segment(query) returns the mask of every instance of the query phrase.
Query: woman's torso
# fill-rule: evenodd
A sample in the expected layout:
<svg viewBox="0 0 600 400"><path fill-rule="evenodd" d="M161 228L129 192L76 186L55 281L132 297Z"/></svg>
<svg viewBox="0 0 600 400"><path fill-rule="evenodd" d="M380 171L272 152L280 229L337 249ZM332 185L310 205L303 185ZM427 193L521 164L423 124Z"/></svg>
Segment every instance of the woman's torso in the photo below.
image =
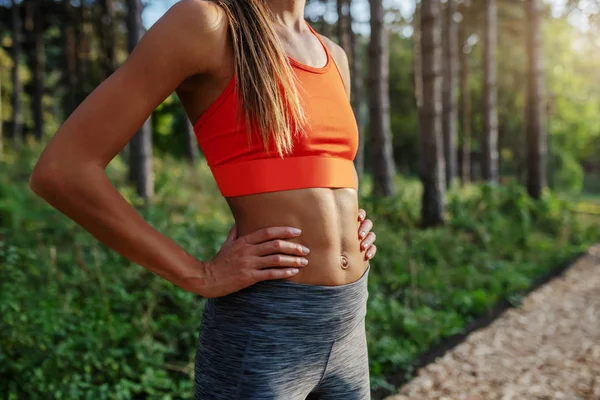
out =
<svg viewBox="0 0 600 400"><path fill-rule="evenodd" d="M292 241L305 245L311 250L307 256L308 264L296 276L287 279L297 282L320 285L338 285L352 282L360 278L366 269L368 264L361 249L358 234L358 202L356 190L349 188L332 189L328 188L307 188L226 198L236 222L239 236L270 226L292 226L302 230L302 234ZM217 37L223 41L216 46L214 73L203 76L196 76L189 79L180 86L177 91L190 120L195 122L225 90L234 73L233 49L226 23L216 23L214 28L219 30ZM311 66L318 67L326 64L327 56L317 38L309 31L305 30L302 34L287 34L282 31L282 39L286 53L298 62ZM333 60L338 61L332 52Z"/></svg>

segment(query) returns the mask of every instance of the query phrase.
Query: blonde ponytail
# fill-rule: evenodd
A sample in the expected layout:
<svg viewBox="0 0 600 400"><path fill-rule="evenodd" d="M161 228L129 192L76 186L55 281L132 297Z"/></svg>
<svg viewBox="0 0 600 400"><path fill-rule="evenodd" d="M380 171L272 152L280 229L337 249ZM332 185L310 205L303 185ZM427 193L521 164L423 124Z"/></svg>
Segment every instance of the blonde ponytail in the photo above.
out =
<svg viewBox="0 0 600 400"><path fill-rule="evenodd" d="M235 68L237 79L237 90L248 129L255 125L259 130L266 150L272 140L279 154L283 156L292 150L293 136L302 132L306 119L295 83L295 76L279 39L273 27L273 20L269 9L263 0L211 0L224 9L229 19L234 48Z"/></svg>

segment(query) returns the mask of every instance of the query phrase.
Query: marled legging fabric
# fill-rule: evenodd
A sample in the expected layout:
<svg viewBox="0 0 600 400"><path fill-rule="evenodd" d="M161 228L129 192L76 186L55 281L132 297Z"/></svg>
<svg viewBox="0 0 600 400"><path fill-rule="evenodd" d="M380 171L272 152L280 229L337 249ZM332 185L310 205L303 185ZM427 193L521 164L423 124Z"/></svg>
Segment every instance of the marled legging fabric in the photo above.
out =
<svg viewBox="0 0 600 400"><path fill-rule="evenodd" d="M365 334L365 322L369 266L361 278L349 284L336 286L323 286L303 284L283 280L263 281L230 295L207 300L200 329L195 368L195 400L369 400L370 394L367 344Z"/></svg>

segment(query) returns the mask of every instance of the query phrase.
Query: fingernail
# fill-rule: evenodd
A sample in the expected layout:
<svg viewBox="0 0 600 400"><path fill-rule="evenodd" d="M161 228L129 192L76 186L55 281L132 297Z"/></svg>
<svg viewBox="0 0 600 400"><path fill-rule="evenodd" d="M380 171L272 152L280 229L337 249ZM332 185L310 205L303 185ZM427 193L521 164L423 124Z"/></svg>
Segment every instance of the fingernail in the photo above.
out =
<svg viewBox="0 0 600 400"><path fill-rule="evenodd" d="M360 237L363 238L364 238L366 234L363 230L361 233L360 231Z"/></svg>
<svg viewBox="0 0 600 400"><path fill-rule="evenodd" d="M369 259L372 258L372 253L368 253L367 255Z"/></svg>
<svg viewBox="0 0 600 400"><path fill-rule="evenodd" d="M308 260L304 258L301 259L301 263L302 265L306 265L308 264Z"/></svg>
<svg viewBox="0 0 600 400"><path fill-rule="evenodd" d="M307 247L303 246L301 246L302 251L304 254L308 254L310 251Z"/></svg>
<svg viewBox="0 0 600 400"><path fill-rule="evenodd" d="M289 270L289 273L293 275L293 274L297 274L299 271L299 269L293 269Z"/></svg>
<svg viewBox="0 0 600 400"><path fill-rule="evenodd" d="M299 235L301 234L301 230L296 228L292 228L292 233L295 235Z"/></svg>

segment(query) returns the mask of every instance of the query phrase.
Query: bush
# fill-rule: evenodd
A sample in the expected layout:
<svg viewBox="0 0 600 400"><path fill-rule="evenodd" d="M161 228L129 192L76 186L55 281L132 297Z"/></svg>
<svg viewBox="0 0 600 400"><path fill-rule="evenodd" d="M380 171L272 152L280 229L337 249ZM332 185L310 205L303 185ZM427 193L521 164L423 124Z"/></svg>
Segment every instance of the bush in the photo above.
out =
<svg viewBox="0 0 600 400"><path fill-rule="evenodd" d="M581 192L584 186L584 171L579 161L570 153L561 151L552 156L558 160L554 163L557 165L556 170L552 176L554 181L553 183L556 189L568 193L577 194Z"/></svg>
<svg viewBox="0 0 600 400"><path fill-rule="evenodd" d="M0 166L0 397L9 399L34 398L75 399L180 399L191 398L194 351L204 300L179 289L110 251L77 225L36 198L26 184L33 156L18 156ZM360 204L366 208L378 234L378 254L372 263L367 328L373 388L390 386L384 376L400 370L410 372L418 355L448 336L462 331L468 322L486 313L498 300L517 298L533 281L590 244L598 232L580 222L568 210L567 203L548 193L539 201L532 201L520 186L474 186L448 194L448 223L442 227L426 230L418 229L420 184L399 178L403 189L394 200L373 201L363 197ZM220 198L204 163L193 169L171 159L157 160L157 203L144 217L154 226L199 258L211 257L222 244L231 223L226 203ZM112 181L123 182L125 166L117 160L108 168ZM117 186L132 203L138 202L131 189L121 183Z"/></svg>
<svg viewBox="0 0 600 400"><path fill-rule="evenodd" d="M466 325L474 319L483 315L501 300L513 302L538 279L583 250L598 237L597 227L582 224L569 210L566 203L547 192L540 201L531 200L521 186L512 185L504 187L483 185L469 188L466 192L453 192L448 197L448 222L446 226L423 231L416 226L399 223L400 219L381 221L380 215L369 214L375 220L378 237L378 255L372 263L374 268L370 286L371 295L367 317L371 371L375 376L374 385L387 387L386 382L377 375L398 371L410 373L418 356L446 337L463 331Z"/></svg>

